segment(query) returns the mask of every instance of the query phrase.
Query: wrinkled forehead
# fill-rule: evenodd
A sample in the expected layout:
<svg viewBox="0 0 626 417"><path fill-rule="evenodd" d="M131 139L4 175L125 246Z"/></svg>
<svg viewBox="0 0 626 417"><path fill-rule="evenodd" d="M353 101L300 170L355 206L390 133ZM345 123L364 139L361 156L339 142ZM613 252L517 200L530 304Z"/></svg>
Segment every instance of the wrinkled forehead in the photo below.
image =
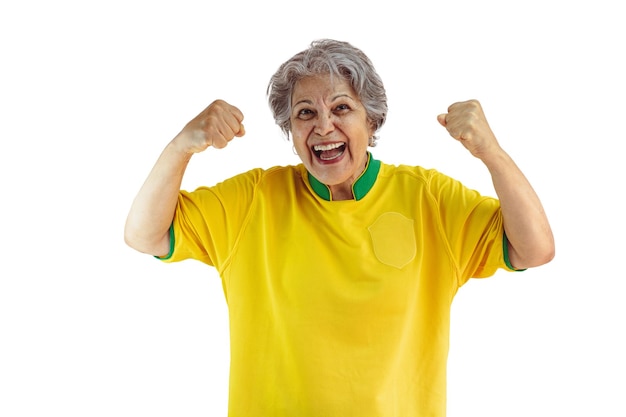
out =
<svg viewBox="0 0 626 417"><path fill-rule="evenodd" d="M350 83L342 77L327 73L303 77L295 82L292 90L291 101L292 105L303 100L312 101L322 100L326 101L331 99L336 96L347 95L354 99L358 99Z"/></svg>

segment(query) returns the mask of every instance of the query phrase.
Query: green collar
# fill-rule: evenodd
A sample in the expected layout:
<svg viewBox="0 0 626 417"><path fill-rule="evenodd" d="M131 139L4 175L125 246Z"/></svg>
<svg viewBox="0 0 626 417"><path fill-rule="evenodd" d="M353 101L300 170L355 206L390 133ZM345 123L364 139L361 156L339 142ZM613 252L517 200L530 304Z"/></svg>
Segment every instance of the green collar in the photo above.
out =
<svg viewBox="0 0 626 417"><path fill-rule="evenodd" d="M371 153L368 152L368 159L365 170L363 172L352 185L352 190L355 200L360 200L370 191L374 184L381 166L381 162L373 158ZM332 195L329 187L318 180L309 172L308 175L309 183L316 194L321 198L327 201L332 201Z"/></svg>

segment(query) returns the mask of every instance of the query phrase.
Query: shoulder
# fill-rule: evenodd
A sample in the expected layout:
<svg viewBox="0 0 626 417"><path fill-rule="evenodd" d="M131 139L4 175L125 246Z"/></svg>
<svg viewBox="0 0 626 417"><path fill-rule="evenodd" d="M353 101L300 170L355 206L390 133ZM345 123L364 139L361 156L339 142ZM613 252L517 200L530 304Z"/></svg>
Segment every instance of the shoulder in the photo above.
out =
<svg viewBox="0 0 626 417"><path fill-rule="evenodd" d="M393 181L414 181L422 183L425 185L432 183L434 181L442 181L451 180L451 178L435 169L431 168L427 168L420 166L405 165L405 164L396 165L381 163L381 167L380 174L381 178Z"/></svg>
<svg viewBox="0 0 626 417"><path fill-rule="evenodd" d="M238 213L244 216L248 209L257 201L272 201L283 198L281 196L290 196L295 193L289 189L295 189L301 177L297 166L276 166L268 168L254 168L227 178L211 186L200 186L190 192L181 189L179 202L180 207L212 207L212 211L218 208L231 214ZM270 199L262 197L270 196Z"/></svg>
<svg viewBox="0 0 626 417"><path fill-rule="evenodd" d="M301 178L302 176L303 165L301 163L300 165L296 165L274 166L270 168L264 169L261 170L263 179L270 181L283 179L290 178Z"/></svg>
<svg viewBox="0 0 626 417"><path fill-rule="evenodd" d="M481 196L477 191L467 188L462 182L434 168L426 168L421 166L403 165L394 165L382 163L379 178L387 187L398 188L406 192L418 193L424 196L429 196L435 200L457 198L477 198Z"/></svg>
<svg viewBox="0 0 626 417"><path fill-rule="evenodd" d="M254 168L228 178L218 183L213 187L208 188L225 188L243 186L251 186L255 187L264 184L282 182L291 178L300 178L301 176L299 166L275 166L268 168Z"/></svg>

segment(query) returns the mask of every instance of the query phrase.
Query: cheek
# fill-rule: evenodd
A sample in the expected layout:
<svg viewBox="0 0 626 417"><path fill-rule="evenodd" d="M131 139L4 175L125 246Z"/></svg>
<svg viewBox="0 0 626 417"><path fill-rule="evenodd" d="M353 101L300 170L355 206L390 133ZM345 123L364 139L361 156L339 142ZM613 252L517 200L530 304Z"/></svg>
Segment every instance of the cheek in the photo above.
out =
<svg viewBox="0 0 626 417"><path fill-rule="evenodd" d="M299 131L297 130L292 130L291 133L291 138L293 142L293 143L296 147L300 147L303 143L304 142L303 137Z"/></svg>
<svg viewBox="0 0 626 417"><path fill-rule="evenodd" d="M364 128L357 128L351 130L348 135L351 139L351 147L357 148L366 147L368 146L371 135L370 129Z"/></svg>
<svg viewBox="0 0 626 417"><path fill-rule="evenodd" d="M297 125L292 124L291 133L291 137L294 143L294 145L299 146L302 144L304 147L306 144L307 134L308 130L305 127Z"/></svg>
<svg viewBox="0 0 626 417"><path fill-rule="evenodd" d="M308 153L308 147L306 142L306 138L302 135L296 130L292 130L291 135L291 139L294 147L298 155L302 157Z"/></svg>

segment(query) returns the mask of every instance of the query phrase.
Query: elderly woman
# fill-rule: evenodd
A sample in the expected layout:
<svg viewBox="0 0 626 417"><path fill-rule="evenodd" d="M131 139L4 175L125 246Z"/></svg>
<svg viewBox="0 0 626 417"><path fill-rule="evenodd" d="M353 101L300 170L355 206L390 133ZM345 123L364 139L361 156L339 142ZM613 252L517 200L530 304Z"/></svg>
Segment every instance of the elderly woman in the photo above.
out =
<svg viewBox="0 0 626 417"><path fill-rule="evenodd" d="M223 148L234 138L244 135L242 111L218 99L187 124L165 148L131 207L124 233L127 245L168 262L194 258L216 268L221 277L229 311L231 337L230 416L404 416L445 416L446 403L446 365L449 343L450 307L455 293L471 277L489 277L499 269L514 271L538 266L551 260L555 251L551 230L537 195L508 154L500 147L477 101L455 103L437 120L476 157L483 161L490 173L499 199L487 197L436 171L414 166L393 166L377 161L367 148L373 146L388 111L384 86L367 56L348 43L322 39L285 62L272 77L268 89L269 102L278 126L291 137L301 165L249 170L214 186L181 192L181 181L191 156L210 147Z"/></svg>

